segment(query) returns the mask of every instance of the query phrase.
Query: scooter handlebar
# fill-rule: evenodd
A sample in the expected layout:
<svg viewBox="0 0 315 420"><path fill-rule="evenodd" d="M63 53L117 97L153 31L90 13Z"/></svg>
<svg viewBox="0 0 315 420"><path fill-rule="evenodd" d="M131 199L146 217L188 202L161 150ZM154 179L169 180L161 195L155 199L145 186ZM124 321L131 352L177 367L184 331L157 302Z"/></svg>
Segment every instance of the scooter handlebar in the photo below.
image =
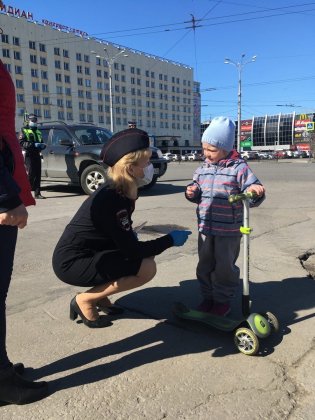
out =
<svg viewBox="0 0 315 420"><path fill-rule="evenodd" d="M255 192L245 192L247 193L234 194L230 195L228 199L229 203L232 204L242 200L251 199L253 199L258 196L257 195Z"/></svg>

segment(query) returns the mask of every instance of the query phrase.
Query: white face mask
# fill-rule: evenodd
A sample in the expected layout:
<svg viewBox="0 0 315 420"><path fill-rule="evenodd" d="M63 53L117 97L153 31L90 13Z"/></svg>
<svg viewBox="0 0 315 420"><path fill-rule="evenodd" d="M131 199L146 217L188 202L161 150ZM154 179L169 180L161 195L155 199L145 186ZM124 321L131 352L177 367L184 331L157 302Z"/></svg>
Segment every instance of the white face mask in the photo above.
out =
<svg viewBox="0 0 315 420"><path fill-rule="evenodd" d="M29 127L34 128L38 127L37 126L37 123L30 121L29 123Z"/></svg>
<svg viewBox="0 0 315 420"><path fill-rule="evenodd" d="M150 184L153 178L154 172L154 168L152 164L150 164L143 169L144 175L144 177L143 178L139 178L137 179L137 183L139 187L142 186L149 184Z"/></svg>

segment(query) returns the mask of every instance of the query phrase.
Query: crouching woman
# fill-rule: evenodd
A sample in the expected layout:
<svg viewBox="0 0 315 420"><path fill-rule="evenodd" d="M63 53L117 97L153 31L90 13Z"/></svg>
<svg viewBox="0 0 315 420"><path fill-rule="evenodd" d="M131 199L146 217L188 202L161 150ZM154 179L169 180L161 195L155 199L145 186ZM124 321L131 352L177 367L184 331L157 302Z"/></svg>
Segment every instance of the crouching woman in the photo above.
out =
<svg viewBox="0 0 315 420"><path fill-rule="evenodd" d="M143 242L138 240L136 234L133 230L131 217L135 207L135 203L138 196L138 187L151 182L154 169L150 162L151 152L149 146L149 138L146 132L135 128L116 133L105 145L102 152L102 160L109 166L108 175L109 182L102 186L85 201L65 229L55 249L53 256L53 269L60 280L71 285L90 288L86 291L77 295L70 301L70 319L75 320L79 314L85 325L91 328L101 328L110 324L105 317L100 317L98 310L115 313L122 309L111 304L109 296L141 286L151 280L156 275L156 265L153 257L173 246L183 246L191 232L187 231L173 231L168 234L153 240Z"/></svg>

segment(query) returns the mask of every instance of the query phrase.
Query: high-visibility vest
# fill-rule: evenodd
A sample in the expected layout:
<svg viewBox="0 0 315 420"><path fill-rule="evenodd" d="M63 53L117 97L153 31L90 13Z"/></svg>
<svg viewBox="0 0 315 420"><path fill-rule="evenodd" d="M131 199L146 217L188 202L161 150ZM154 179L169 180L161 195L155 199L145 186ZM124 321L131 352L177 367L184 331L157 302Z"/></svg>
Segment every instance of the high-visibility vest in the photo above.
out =
<svg viewBox="0 0 315 420"><path fill-rule="evenodd" d="M37 130L33 130L29 128L23 128L22 130L26 137L27 141L37 143L41 143L43 142L42 138L42 134L40 130L36 129ZM36 138L33 137L35 136Z"/></svg>

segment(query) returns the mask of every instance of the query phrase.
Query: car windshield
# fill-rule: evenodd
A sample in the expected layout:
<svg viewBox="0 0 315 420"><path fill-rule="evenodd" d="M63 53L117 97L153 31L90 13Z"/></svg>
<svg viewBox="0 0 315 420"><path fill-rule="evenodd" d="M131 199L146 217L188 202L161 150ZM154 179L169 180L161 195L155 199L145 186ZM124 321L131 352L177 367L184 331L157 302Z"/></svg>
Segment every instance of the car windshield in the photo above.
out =
<svg viewBox="0 0 315 420"><path fill-rule="evenodd" d="M75 128L74 131L75 134L80 141L82 145L95 145L104 144L112 135L110 131L105 129L103 129L96 127L81 127L79 128Z"/></svg>

